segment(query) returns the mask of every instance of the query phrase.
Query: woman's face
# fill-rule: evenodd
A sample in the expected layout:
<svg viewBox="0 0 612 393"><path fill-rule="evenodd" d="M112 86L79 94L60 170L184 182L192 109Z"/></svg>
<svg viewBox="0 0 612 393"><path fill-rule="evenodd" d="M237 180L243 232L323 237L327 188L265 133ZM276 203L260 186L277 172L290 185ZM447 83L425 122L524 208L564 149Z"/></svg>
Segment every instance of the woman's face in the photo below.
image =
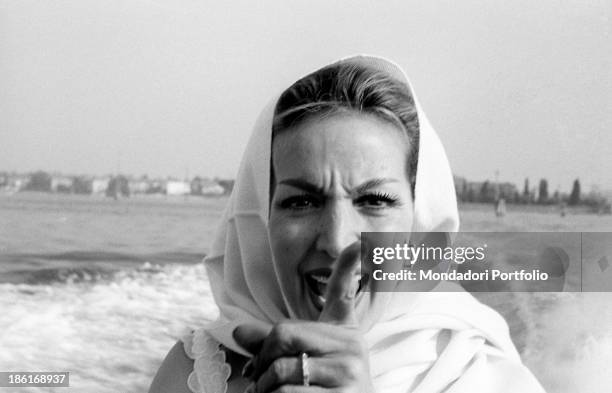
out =
<svg viewBox="0 0 612 393"><path fill-rule="evenodd" d="M413 203L407 171L408 141L400 129L390 123L371 115L344 113L307 121L276 136L273 142L273 159L274 184L270 210L269 232L275 266L280 276L280 284L290 306L300 319L316 320L324 306L326 282L332 271L335 260L346 247L360 239L361 232L409 232L412 226L413 214ZM362 318L372 302L369 292L360 290L357 296L356 309L358 318Z"/></svg>

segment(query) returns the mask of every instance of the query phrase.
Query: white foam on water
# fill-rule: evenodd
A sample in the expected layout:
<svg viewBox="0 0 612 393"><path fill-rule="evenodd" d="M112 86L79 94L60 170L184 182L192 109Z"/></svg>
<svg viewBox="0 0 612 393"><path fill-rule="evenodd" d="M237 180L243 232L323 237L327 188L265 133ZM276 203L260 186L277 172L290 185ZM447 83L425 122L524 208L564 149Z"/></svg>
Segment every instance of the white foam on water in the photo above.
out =
<svg viewBox="0 0 612 393"><path fill-rule="evenodd" d="M0 284L0 371L70 371L72 390L85 393L145 392L164 356L187 326L197 327L215 318L217 314L203 265L167 265L162 267L146 264L136 271L121 271L111 280L77 281L71 280L44 285ZM501 296L507 309L517 309L524 341L523 359L549 393L600 393L603 387L612 386L612 375L605 370L612 360L612 293L541 293L537 294L515 294L511 297ZM66 392L61 388L28 388L19 392Z"/></svg>
<svg viewBox="0 0 612 393"><path fill-rule="evenodd" d="M168 265L161 267L145 264L140 270L119 272L112 281L58 283L46 285L0 284L0 371L70 371L70 386L79 392L135 392L146 391L164 356L187 326L197 327L215 318L217 314L203 265ZM19 392L33 392L66 391L60 388L30 388Z"/></svg>
<svg viewBox="0 0 612 393"><path fill-rule="evenodd" d="M537 293L535 294L520 294L522 317L527 323L526 336L526 345L523 355L523 360L539 379L549 393L598 393L612 386L612 374L606 369L612 362L612 293Z"/></svg>

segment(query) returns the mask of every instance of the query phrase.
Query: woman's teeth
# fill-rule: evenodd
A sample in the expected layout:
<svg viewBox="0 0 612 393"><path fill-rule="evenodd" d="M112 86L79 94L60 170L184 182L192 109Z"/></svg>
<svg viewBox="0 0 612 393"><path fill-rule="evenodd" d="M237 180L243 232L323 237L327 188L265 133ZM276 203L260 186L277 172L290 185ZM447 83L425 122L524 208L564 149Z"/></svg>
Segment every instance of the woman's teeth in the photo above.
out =
<svg viewBox="0 0 612 393"><path fill-rule="evenodd" d="M314 282L315 286L315 292L319 301L323 304L325 304L325 298L324 296L326 292L327 284L329 280L329 276L313 275L311 276Z"/></svg>
<svg viewBox="0 0 612 393"><path fill-rule="evenodd" d="M326 291L330 276L318 274L310 274L307 276L309 279L310 287L320 304L324 305L326 301L325 297ZM361 289L361 285L363 281L362 277L354 278L358 281L358 285L356 285L356 295Z"/></svg>
<svg viewBox="0 0 612 393"><path fill-rule="evenodd" d="M328 280L329 280L329 276L315 275L311 275L312 278L318 282L321 283L327 284Z"/></svg>

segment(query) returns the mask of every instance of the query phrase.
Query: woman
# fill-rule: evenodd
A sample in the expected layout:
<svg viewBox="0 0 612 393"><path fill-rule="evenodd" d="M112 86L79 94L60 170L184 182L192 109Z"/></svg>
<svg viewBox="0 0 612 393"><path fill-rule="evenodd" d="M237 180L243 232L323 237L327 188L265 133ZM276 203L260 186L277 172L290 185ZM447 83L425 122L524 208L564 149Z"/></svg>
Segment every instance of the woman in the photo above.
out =
<svg viewBox="0 0 612 393"><path fill-rule="evenodd" d="M171 350L153 382L150 392L315 392L329 389L352 392L543 392L537 381L521 363L502 318L464 292L378 293L364 290L369 278L359 274L359 240L361 232L458 231L458 217L453 180L444 149L417 102L405 74L391 62L376 57L358 56L344 59L304 77L271 102L259 118L240 167L236 183L210 256L205 261L220 316L216 322L189 334Z"/></svg>

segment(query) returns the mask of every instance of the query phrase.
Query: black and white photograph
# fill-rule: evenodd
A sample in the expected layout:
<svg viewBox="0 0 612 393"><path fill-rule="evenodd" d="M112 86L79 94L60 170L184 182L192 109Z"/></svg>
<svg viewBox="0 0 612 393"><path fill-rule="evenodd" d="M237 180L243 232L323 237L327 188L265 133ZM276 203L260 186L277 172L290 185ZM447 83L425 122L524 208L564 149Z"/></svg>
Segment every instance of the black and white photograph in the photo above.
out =
<svg viewBox="0 0 612 393"><path fill-rule="evenodd" d="M83 393L598 393L612 390L612 113L612 5L609 0L324 1L80 0L0 0L0 393L78 392Z"/></svg>

